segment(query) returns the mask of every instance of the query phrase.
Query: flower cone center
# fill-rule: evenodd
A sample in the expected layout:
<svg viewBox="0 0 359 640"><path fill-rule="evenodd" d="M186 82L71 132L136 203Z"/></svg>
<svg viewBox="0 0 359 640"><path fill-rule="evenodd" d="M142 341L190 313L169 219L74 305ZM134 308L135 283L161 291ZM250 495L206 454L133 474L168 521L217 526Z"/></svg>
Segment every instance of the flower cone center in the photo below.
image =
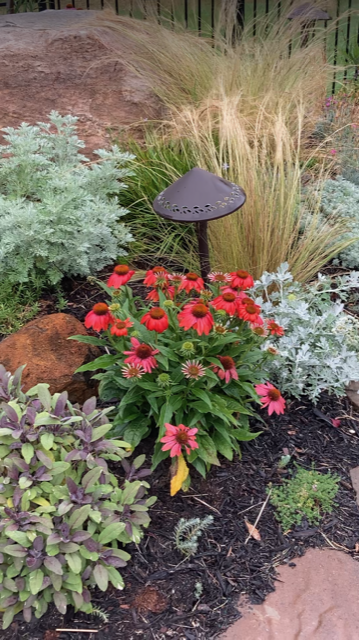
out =
<svg viewBox="0 0 359 640"><path fill-rule="evenodd" d="M268 392L268 396L271 401L277 401L281 396L281 394L279 390L277 389L270 389Z"/></svg>
<svg viewBox="0 0 359 640"><path fill-rule="evenodd" d="M247 271L243 270L238 270L236 273L236 275L240 278L244 279L248 277L249 275L249 273Z"/></svg>
<svg viewBox="0 0 359 640"><path fill-rule="evenodd" d="M153 308L152 310L151 308L150 314L151 318L156 319L161 319L165 316L165 312L160 308Z"/></svg>
<svg viewBox="0 0 359 640"><path fill-rule="evenodd" d="M187 280L194 281L198 280L199 276L196 274L192 272L191 272L187 274L186 277Z"/></svg>
<svg viewBox="0 0 359 640"><path fill-rule="evenodd" d="M234 294L229 292L228 293L224 293L222 297L225 302L234 302L235 298L236 298Z"/></svg>
<svg viewBox="0 0 359 640"><path fill-rule="evenodd" d="M219 359L225 371L232 369L235 365L233 358L229 356L222 356L224 357L219 357Z"/></svg>
<svg viewBox="0 0 359 640"><path fill-rule="evenodd" d="M208 313L208 309L205 305L200 303L193 306L192 311L192 315L196 317L197 318L201 318L205 317Z"/></svg>
<svg viewBox="0 0 359 640"><path fill-rule="evenodd" d="M108 307L106 303L98 303L94 305L93 310L93 311L96 315L101 316L106 315L108 311Z"/></svg>
<svg viewBox="0 0 359 640"><path fill-rule="evenodd" d="M135 353L136 353L136 356L142 359L145 359L151 356L152 352L152 350L150 346L145 344L142 344L138 346Z"/></svg>
<svg viewBox="0 0 359 640"><path fill-rule="evenodd" d="M117 265L114 270L114 272L118 275L126 275L129 271L129 267L126 265Z"/></svg>

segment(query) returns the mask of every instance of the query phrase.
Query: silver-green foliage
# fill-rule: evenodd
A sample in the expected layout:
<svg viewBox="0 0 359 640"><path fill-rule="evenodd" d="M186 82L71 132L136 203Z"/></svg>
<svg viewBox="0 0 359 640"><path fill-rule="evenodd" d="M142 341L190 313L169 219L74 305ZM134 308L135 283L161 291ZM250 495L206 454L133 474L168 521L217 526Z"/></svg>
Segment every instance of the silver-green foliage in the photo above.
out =
<svg viewBox="0 0 359 640"><path fill-rule="evenodd" d="M262 305L264 317L273 318L284 328L285 334L281 337L272 336L272 345L280 351L272 361L267 363L268 379L278 386L282 393L298 398L306 396L316 403L321 392L325 390L338 396L345 395L345 387L351 380L359 380L359 348L353 348L357 343L353 337L357 329L344 311L343 302L351 289L357 289L359 285L359 272L352 272L348 275L337 278L335 282L320 273L316 282L306 286L294 281L285 262L275 273L265 272L255 284L254 293L257 302ZM268 348L268 340L263 345L264 350ZM335 292L336 302L330 299Z"/></svg>
<svg viewBox="0 0 359 640"><path fill-rule="evenodd" d="M119 192L126 187L121 181L132 173L126 166L133 156L122 152L115 145L109 150L97 150L98 161L91 162L79 152L85 146L76 133L76 118L69 115L63 117L54 111L50 114L48 123L38 123L35 127L23 122L18 129L10 128L3 129L6 145L0 146L0 269L3 277L14 283L28 281L34 274L39 275L47 282L56 283L65 275L78 275L85 276L96 272L125 253L124 248L132 238L125 226L117 221L128 212L119 205Z"/></svg>
<svg viewBox="0 0 359 640"><path fill-rule="evenodd" d="M343 218L347 221L349 230L345 235L345 239L358 239L352 244L341 252L334 262L349 268L359 268L359 186L339 176L334 180L329 179L324 182L321 198L321 208L322 212L325 217L333 217Z"/></svg>
<svg viewBox="0 0 359 640"><path fill-rule="evenodd" d="M185 555L190 556L196 554L198 547L198 540L204 530L210 526L213 521L213 517L209 515L202 519L198 518L186 519L181 518L178 523L175 530L175 547Z"/></svg>

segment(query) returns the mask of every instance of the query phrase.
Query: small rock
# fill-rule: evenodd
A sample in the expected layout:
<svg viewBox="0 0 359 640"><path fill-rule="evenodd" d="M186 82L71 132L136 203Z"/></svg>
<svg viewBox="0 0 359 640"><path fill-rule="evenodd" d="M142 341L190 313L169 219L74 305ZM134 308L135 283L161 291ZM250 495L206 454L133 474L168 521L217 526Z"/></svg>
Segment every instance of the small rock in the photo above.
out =
<svg viewBox="0 0 359 640"><path fill-rule="evenodd" d="M67 339L71 336L79 334L88 335L83 325L75 318L68 314L58 313L38 318L30 322L17 332L3 340L0 344L0 362L12 374L20 365L27 364L22 377L24 391L41 382L50 384L50 393L60 392L68 390L70 402L83 403L87 398L97 394L97 382L90 379L94 372L80 373L74 373L80 366L94 359L100 355L100 351L92 345L82 343Z"/></svg>
<svg viewBox="0 0 359 640"><path fill-rule="evenodd" d="M359 504L359 466L352 469L350 469L350 475L352 484L354 489L356 493L356 499L358 506Z"/></svg>
<svg viewBox="0 0 359 640"><path fill-rule="evenodd" d="M351 381L347 387L346 388L346 392L347 396L353 405L357 408L359 408L359 382L355 381Z"/></svg>

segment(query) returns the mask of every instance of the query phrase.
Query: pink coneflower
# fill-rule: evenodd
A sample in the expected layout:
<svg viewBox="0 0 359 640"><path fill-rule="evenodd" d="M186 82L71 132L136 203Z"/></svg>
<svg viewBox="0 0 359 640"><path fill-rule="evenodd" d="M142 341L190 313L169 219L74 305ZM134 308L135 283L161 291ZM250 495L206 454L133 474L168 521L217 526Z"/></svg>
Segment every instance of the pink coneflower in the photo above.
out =
<svg viewBox="0 0 359 640"><path fill-rule="evenodd" d="M210 281L216 283L225 284L230 282L231 278L229 273L217 272L213 272L208 275L209 282Z"/></svg>
<svg viewBox="0 0 359 640"><path fill-rule="evenodd" d="M154 302L158 302L159 300L159 289L163 292L168 299L173 299L175 294L175 287L173 286L168 286L167 284L157 288L155 288L147 294L146 299L150 300Z"/></svg>
<svg viewBox="0 0 359 640"><path fill-rule="evenodd" d="M127 320L119 320L115 319L114 322L113 326L111 326L111 334L117 336L124 336L128 334L128 328L129 328L133 326L133 322L131 322L130 318L125 319Z"/></svg>
<svg viewBox="0 0 359 640"><path fill-rule="evenodd" d="M268 407L268 413L270 416L274 412L278 414L283 414L285 406L285 401L281 394L281 392L269 382L263 384L259 384L254 387L259 396L261 396L261 402L263 408Z"/></svg>
<svg viewBox="0 0 359 640"><path fill-rule="evenodd" d="M208 306L201 302L192 302L185 305L182 311L178 315L179 326L187 330L191 328L195 329L199 335L203 334L208 335L214 323L212 314L210 312Z"/></svg>
<svg viewBox="0 0 359 640"><path fill-rule="evenodd" d="M185 275L182 281L179 286L179 291L184 290L189 293L193 290L199 292L204 289L204 282L202 278L195 273L191 272Z"/></svg>
<svg viewBox="0 0 359 640"><path fill-rule="evenodd" d="M170 274L168 277L169 280L177 287L181 284L185 276L181 274L173 273L175 274Z"/></svg>
<svg viewBox="0 0 359 640"><path fill-rule="evenodd" d="M160 441L164 443L161 450L165 451L170 450L170 457L180 456L182 452L182 447L184 447L187 454L191 454L191 450L198 448L198 444L195 439L195 436L198 431L198 428L189 428L182 424L175 426L165 422L166 434Z"/></svg>
<svg viewBox="0 0 359 640"><path fill-rule="evenodd" d="M131 351L124 351L124 355L130 356L123 361L132 365L137 365L142 366L146 373L151 373L152 369L156 368L158 364L154 356L159 353L159 350L154 349L150 346L144 343L140 343L139 340L133 337L131 340L132 347L133 347Z"/></svg>
<svg viewBox="0 0 359 640"><path fill-rule="evenodd" d="M233 287L237 287L243 290L249 289L254 286L254 282L253 278L247 271L243 270L239 270L230 273L231 279L231 284Z"/></svg>
<svg viewBox="0 0 359 640"><path fill-rule="evenodd" d="M117 289L128 282L131 278L134 275L135 271L130 269L127 265L117 265L114 270L107 282L107 287L113 287Z"/></svg>
<svg viewBox="0 0 359 640"><path fill-rule="evenodd" d="M151 331L155 331L158 333L162 333L168 328L169 324L168 317L164 310L159 307L154 307L145 314L141 320L141 324L145 324L146 328Z"/></svg>
<svg viewBox="0 0 359 640"><path fill-rule="evenodd" d="M213 370L219 377L221 379L228 383L232 380L230 379L238 380L238 374L235 367L235 363L232 357L228 356L217 356L223 368L222 370L220 367L214 365L212 366Z"/></svg>
<svg viewBox="0 0 359 640"><path fill-rule="evenodd" d="M169 276L165 268L160 266L157 266L152 269L147 271L145 276L144 283L147 286L152 286L156 284L158 276L165 277Z"/></svg>
<svg viewBox="0 0 359 640"><path fill-rule="evenodd" d="M229 292L224 292L219 296L214 299L211 303L214 308L218 310L224 309L229 315L233 316L236 314L238 306L238 296L233 293Z"/></svg>
<svg viewBox="0 0 359 640"><path fill-rule="evenodd" d="M272 320L267 320L266 322L266 326L269 332L273 335L283 336L284 334L284 329L274 321Z"/></svg>
<svg viewBox="0 0 359 640"><path fill-rule="evenodd" d="M253 323L249 326L251 326L251 330L257 335L261 337L265 337L268 336L268 330L266 329L262 326L255 323Z"/></svg>
<svg viewBox="0 0 359 640"><path fill-rule="evenodd" d="M335 149L331 149L330 152L330 154L334 156L335 155L337 154L337 150Z"/></svg>
<svg viewBox="0 0 359 640"><path fill-rule="evenodd" d="M85 319L84 324L86 328L92 328L96 330L96 331L107 330L110 324L115 321L106 303L98 303L94 305L92 310L86 315Z"/></svg>
<svg viewBox="0 0 359 640"><path fill-rule="evenodd" d="M143 367L139 365L134 365L128 364L123 366L121 370L122 372L123 377L128 378L139 378L143 376L146 373L144 368Z"/></svg>
<svg viewBox="0 0 359 640"><path fill-rule="evenodd" d="M196 380L205 375L205 367L197 360L188 360L181 368L183 375L187 378Z"/></svg>

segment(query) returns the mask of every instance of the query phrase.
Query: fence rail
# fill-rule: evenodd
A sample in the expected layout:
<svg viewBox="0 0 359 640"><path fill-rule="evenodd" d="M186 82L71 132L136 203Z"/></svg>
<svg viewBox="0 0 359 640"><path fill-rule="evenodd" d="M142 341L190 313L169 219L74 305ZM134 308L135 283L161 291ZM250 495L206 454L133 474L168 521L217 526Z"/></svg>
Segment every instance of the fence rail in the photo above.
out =
<svg viewBox="0 0 359 640"><path fill-rule="evenodd" d="M159 23L166 16L175 24L182 24L185 28L197 31L201 35L213 35L219 16L220 11L229 0L142 0L141 8L136 0L72 0L72 4L75 8L86 10L92 9L99 10L111 7L119 14L141 19L147 19L150 5L155 9ZM359 45L359 0L329 0L327 10L331 19L336 20L334 29L328 29L328 20L322 20L316 24L322 28L328 30L328 34L325 40L328 58L334 67L332 86L332 94L346 81L358 77L359 59L359 49L357 53L358 67L353 63L352 69L343 71L339 68L345 65L349 55L355 45ZM236 19L240 28L249 23L252 25L253 35L256 35L257 24L261 17L274 10L279 19L283 14L285 5L275 0L236 0ZM48 9L65 9L71 0L9 0L0 2L0 13L11 13L19 11L33 10L35 6L40 11Z"/></svg>

